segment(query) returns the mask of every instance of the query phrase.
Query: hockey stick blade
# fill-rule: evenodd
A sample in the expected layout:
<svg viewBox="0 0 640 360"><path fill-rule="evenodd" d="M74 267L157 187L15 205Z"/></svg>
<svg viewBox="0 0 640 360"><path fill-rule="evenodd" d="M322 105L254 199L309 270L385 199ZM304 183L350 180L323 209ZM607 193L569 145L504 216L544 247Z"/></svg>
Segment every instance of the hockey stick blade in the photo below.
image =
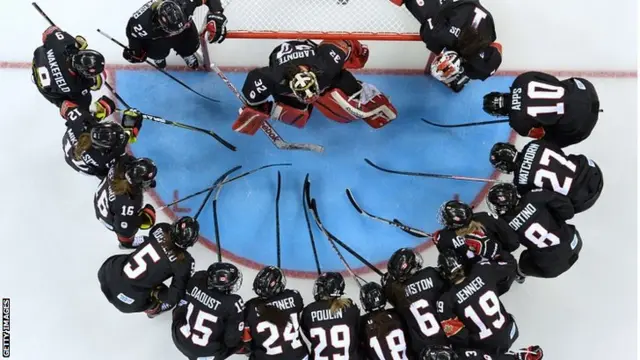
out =
<svg viewBox="0 0 640 360"><path fill-rule="evenodd" d="M235 181L239 179L257 172L263 169L270 168L270 167L287 166L292 166L292 164L290 163L275 163L277 164L273 164L265 165L260 167L244 173L237 176L224 181L221 185L222 185Z"/></svg>
<svg viewBox="0 0 640 360"><path fill-rule="evenodd" d="M265 121L262 125L261 129L279 150L299 150L316 152L320 153L324 152L324 148L320 145L315 144L299 143L290 143L285 141L277 132L272 125Z"/></svg>
<svg viewBox="0 0 640 360"><path fill-rule="evenodd" d="M426 119L422 118L422 121L430 125L443 128L450 128L465 127L474 126L485 125L501 123L505 123L509 121L509 119L505 119L489 121L477 122L458 124L438 124L430 121Z"/></svg>
<svg viewBox="0 0 640 360"><path fill-rule="evenodd" d="M409 176L413 176L433 178L447 179L463 181L469 181L487 183L497 183L501 181L495 179L491 179L471 177L451 175L428 173L414 172L393 170L384 168L374 163L370 160L365 158L365 162L371 166L381 171L388 173Z"/></svg>
<svg viewBox="0 0 640 360"><path fill-rule="evenodd" d="M364 213L362 209L356 201L352 194L351 190L347 188L345 191L348 198L352 205L356 210L358 212L361 214L363 214Z"/></svg>
<svg viewBox="0 0 640 360"><path fill-rule="evenodd" d="M312 230L308 214L309 209L308 208L309 191L310 187L309 174L307 173L304 180L302 198L302 202L304 215L309 235L315 262L317 273L319 276L321 273L321 268L318 255Z"/></svg>
<svg viewBox="0 0 640 360"><path fill-rule="evenodd" d="M213 193L220 185L228 175L236 171L242 167L243 166L235 166L223 174L218 178L215 181L212 186L209 190L204 200L193 218L197 220L205 205L206 204Z"/></svg>
<svg viewBox="0 0 640 360"><path fill-rule="evenodd" d="M277 258L277 267L280 268L281 266L281 249L280 228L279 205L280 198L281 192L281 174L279 170L277 173L277 187L275 204L276 230L276 236Z"/></svg>

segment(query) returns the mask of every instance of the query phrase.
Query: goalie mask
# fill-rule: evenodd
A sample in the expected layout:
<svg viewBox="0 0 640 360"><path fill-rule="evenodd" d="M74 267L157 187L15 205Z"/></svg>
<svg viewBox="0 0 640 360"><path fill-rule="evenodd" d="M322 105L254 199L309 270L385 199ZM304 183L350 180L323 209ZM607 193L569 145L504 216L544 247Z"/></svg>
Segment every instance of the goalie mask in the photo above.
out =
<svg viewBox="0 0 640 360"><path fill-rule="evenodd" d="M306 70L296 73L293 77L289 82L289 86L296 98L302 102L307 104L312 103L317 100L320 95L320 91L316 75L312 72L305 69Z"/></svg>
<svg viewBox="0 0 640 360"><path fill-rule="evenodd" d="M458 75L463 73L462 60L456 52L452 51L443 51L432 63L430 68L432 76L443 83L447 84L455 80Z"/></svg>

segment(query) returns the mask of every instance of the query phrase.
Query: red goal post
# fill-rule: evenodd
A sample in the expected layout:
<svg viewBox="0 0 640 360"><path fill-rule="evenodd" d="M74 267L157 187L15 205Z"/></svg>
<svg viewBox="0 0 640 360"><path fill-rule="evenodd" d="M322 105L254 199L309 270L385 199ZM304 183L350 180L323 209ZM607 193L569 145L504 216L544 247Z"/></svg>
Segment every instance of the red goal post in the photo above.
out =
<svg viewBox="0 0 640 360"><path fill-rule="evenodd" d="M228 32L226 43L232 39L311 39L315 40L350 39L393 43L411 41L420 41L419 32L420 25L404 7L399 7L387 0L221 0L228 22L227 26ZM207 6L200 6L194 15L194 20L201 31L206 21ZM209 57L209 46L203 46L203 54L208 61ZM261 60L266 61L267 52Z"/></svg>

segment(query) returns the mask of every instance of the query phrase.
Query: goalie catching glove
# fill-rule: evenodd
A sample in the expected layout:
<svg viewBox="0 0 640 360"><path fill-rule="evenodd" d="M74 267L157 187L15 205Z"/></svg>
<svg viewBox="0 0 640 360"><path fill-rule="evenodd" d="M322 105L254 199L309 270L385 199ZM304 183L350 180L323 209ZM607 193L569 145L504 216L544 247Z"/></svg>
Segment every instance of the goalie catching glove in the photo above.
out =
<svg viewBox="0 0 640 360"><path fill-rule="evenodd" d="M208 43L221 43L225 40L227 32L226 23L227 25L227 19L225 15L221 12L216 12L214 13L209 13L207 16L207 24L205 30L205 36Z"/></svg>

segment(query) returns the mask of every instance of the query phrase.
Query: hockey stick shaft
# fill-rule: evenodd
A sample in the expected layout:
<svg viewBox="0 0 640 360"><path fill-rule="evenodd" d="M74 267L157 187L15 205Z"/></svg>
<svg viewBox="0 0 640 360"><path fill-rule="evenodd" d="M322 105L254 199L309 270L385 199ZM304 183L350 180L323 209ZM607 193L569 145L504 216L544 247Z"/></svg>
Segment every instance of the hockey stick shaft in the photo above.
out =
<svg viewBox="0 0 640 360"><path fill-rule="evenodd" d="M319 152L323 152L325 150L322 146L314 144L299 144L286 142L268 122L269 121L264 121L261 126L261 129L278 149L289 150L303 150ZM212 63L211 62L210 67L240 101L245 106L246 102L238 90L228 78L216 64Z"/></svg>
<svg viewBox="0 0 640 360"><path fill-rule="evenodd" d="M466 127L484 125L503 123L509 122L509 119L503 119L490 121L476 122L467 123L459 124L438 124L430 121L426 119L422 118L422 121L430 125L443 128L451 128Z"/></svg>
<svg viewBox="0 0 640 360"><path fill-rule="evenodd" d="M291 163L280 163L276 164L271 164L263 166L241 174L229 179L223 181L220 185L223 185L234 181L244 177L252 174L263 169L271 167L284 166L291 166ZM185 197L174 201L166 205L157 209L161 210L192 198L199 195L207 192L211 190L214 186L212 186L191 194Z"/></svg>
<svg viewBox="0 0 640 360"><path fill-rule="evenodd" d="M214 224L214 232L215 240L217 248L217 254L218 262L222 262L222 255L221 240L220 236L218 219L217 210L217 203L218 199L222 186L228 175L224 177L222 182L218 185L217 190L212 203L213 218Z"/></svg>
<svg viewBox="0 0 640 360"><path fill-rule="evenodd" d="M320 275L321 273L321 269L319 259L311 226L308 214L309 208L309 204L307 200L310 198L309 192L310 190L309 174L306 174L303 187L302 201L304 214L309 235L317 271L317 274Z"/></svg>
<svg viewBox="0 0 640 360"><path fill-rule="evenodd" d="M217 188L221 186L221 184L227 176L233 172L234 172L241 168L241 166L235 166L223 174L217 179L216 180L213 185L209 190L203 202L202 203L193 218L197 220L205 205L206 204L213 193L213 191Z"/></svg>
<svg viewBox="0 0 640 360"><path fill-rule="evenodd" d="M50 25L51 26L56 26L55 24L46 14L39 6L36 2L32 2L32 5L40 14Z"/></svg>
<svg viewBox="0 0 640 360"><path fill-rule="evenodd" d="M388 224L394 226L411 235L415 237L422 238L427 238L432 237L432 234L427 233L421 230L410 227L404 224L396 219L391 220L384 218L378 216L370 213L360 207L360 206L356 201L350 189L346 189L345 191L348 198L354 208L361 214L365 216Z"/></svg>
<svg viewBox="0 0 640 360"><path fill-rule="evenodd" d="M344 249L368 267L373 271L382 276L384 274L372 264L354 250L347 245L327 230L324 226L320 219L315 199L311 198L310 191L310 180L307 184L307 205L311 211L317 226L326 236L330 238L338 244Z"/></svg>
<svg viewBox="0 0 640 360"><path fill-rule="evenodd" d="M217 103L219 103L219 101L215 99L206 96L196 91L185 83L180 80L163 69L162 69L149 60L147 59L145 62L162 73L176 82L191 92L207 100ZM104 36L124 49L128 49L129 48L116 39L112 37L105 32L97 28L97 32Z"/></svg>
<svg viewBox="0 0 640 360"><path fill-rule="evenodd" d="M414 176L436 178L457 180L464 181L468 181L488 183L496 183L501 181L495 179L491 179L471 177L451 175L428 173L415 172L401 171L387 169L377 165L370 160L365 158L365 162L371 166L381 171L394 174L410 176Z"/></svg>
<svg viewBox="0 0 640 360"><path fill-rule="evenodd" d="M279 207L279 203L281 191L281 174L279 170L277 173L277 187L275 203L276 230L276 239L277 261L277 267L280 268L281 266L281 247L280 230Z"/></svg>
<svg viewBox="0 0 640 360"><path fill-rule="evenodd" d="M113 94L116 99L126 107L128 108L132 108L131 107L115 90L109 83L106 82L104 83L108 90Z"/></svg>

